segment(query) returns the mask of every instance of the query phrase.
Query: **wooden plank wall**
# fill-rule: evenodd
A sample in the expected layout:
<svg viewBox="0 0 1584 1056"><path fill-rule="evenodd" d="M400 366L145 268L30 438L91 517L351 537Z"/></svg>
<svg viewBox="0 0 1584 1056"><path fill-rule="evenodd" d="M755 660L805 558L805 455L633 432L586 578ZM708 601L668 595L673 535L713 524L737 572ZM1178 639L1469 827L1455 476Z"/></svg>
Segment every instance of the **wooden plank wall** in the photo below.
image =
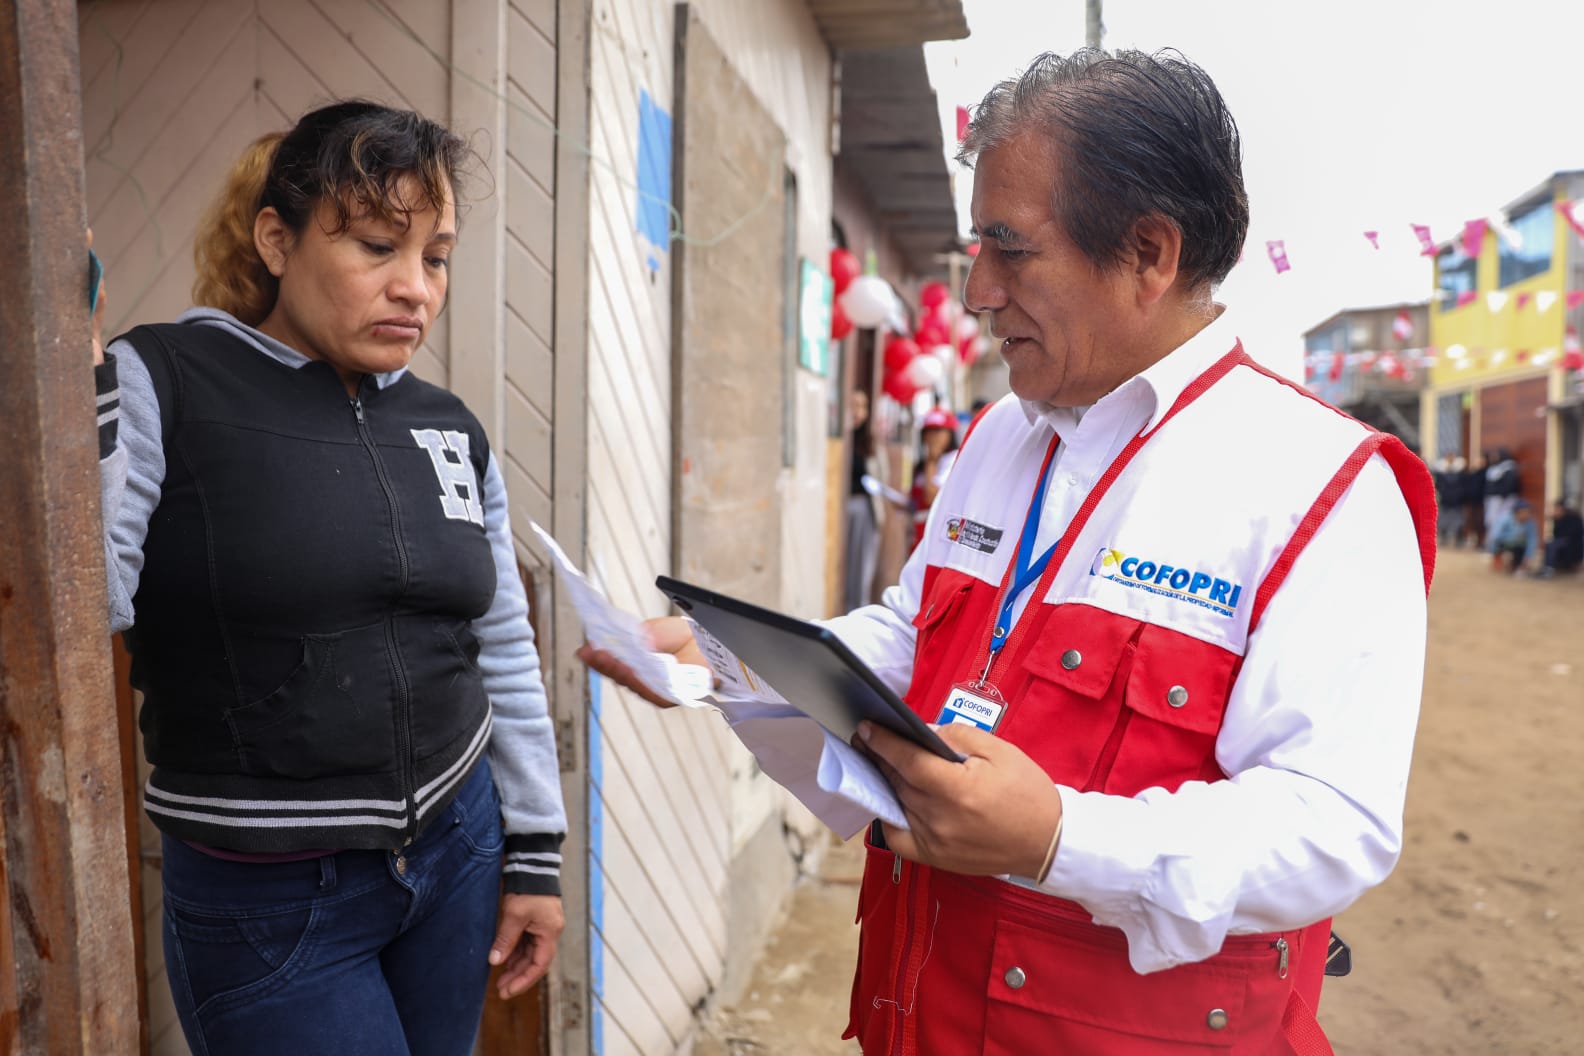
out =
<svg viewBox="0 0 1584 1056"><path fill-rule="evenodd" d="M665 714L607 684L596 686L590 726L594 1009L594 1052L666 1054L689 1045L696 1009L720 982L728 956L751 956L753 951L731 949L726 885L738 841L755 831L782 802L778 796L756 795L752 770L722 723L707 713ZM667 611L652 579L667 568L672 547L670 247L653 247L638 232L638 159L640 98L645 93L668 114L674 106L672 5L654 0L595 0L591 19L588 548L591 571L619 605L647 616ZM799 180L799 251L822 264L828 247L830 206L829 53L799 0L745 6L724 0L702 6L710 31L791 140L787 158ZM811 450L779 484L786 511L801 508L811 525L787 517L793 543L779 603L809 614L823 614L823 386L819 378L800 377L799 444ZM814 502L794 502L811 474ZM779 303L778 291L766 291L766 303Z"/></svg>

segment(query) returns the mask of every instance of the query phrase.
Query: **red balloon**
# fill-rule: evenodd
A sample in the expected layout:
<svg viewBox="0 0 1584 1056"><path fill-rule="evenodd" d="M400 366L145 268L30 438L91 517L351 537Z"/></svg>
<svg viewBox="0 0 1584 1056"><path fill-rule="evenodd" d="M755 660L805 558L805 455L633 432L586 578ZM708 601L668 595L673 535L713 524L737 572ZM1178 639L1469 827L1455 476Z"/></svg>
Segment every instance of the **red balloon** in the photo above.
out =
<svg viewBox="0 0 1584 1056"><path fill-rule="evenodd" d="M903 372L893 372L886 375L883 386L884 393L901 404L910 404L918 391L918 387L908 380Z"/></svg>
<svg viewBox="0 0 1584 1056"><path fill-rule="evenodd" d="M920 346L912 340L904 337L896 336L887 341L883 352L885 372L888 375L902 373L915 357L920 354Z"/></svg>
<svg viewBox="0 0 1584 1056"><path fill-rule="evenodd" d="M913 338L921 347L931 347L942 344L949 344L951 339L948 327L935 317L926 317L917 330Z"/></svg>
<svg viewBox="0 0 1584 1056"><path fill-rule="evenodd" d="M857 276L861 275L862 267L856 255L843 248L837 247L830 251L829 269L834 282L834 294L839 297Z"/></svg>
<svg viewBox="0 0 1584 1056"><path fill-rule="evenodd" d="M957 355L964 366L972 366L979 357L981 346L977 336L971 336L960 339L957 345Z"/></svg>
<svg viewBox="0 0 1584 1056"><path fill-rule="evenodd" d="M1572 350L1565 353L1562 359L1562 366L1565 370L1574 371L1584 370L1584 352L1576 350Z"/></svg>
<svg viewBox="0 0 1584 1056"><path fill-rule="evenodd" d="M852 322L839 302L832 305L831 326L831 338L838 341L843 339L851 333L854 327Z"/></svg>
<svg viewBox="0 0 1584 1056"><path fill-rule="evenodd" d="M950 297L950 292L946 284L936 281L924 283L920 290L920 303L927 309L933 309L946 303Z"/></svg>

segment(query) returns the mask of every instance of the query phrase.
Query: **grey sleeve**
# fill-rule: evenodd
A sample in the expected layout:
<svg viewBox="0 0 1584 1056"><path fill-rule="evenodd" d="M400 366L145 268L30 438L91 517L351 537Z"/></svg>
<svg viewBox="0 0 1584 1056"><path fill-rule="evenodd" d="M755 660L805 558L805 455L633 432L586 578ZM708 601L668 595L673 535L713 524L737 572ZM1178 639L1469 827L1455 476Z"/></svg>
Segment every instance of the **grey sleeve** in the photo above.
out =
<svg viewBox="0 0 1584 1056"><path fill-rule="evenodd" d="M483 487L485 520L497 571L497 589L490 610L472 626L480 645L479 665L491 704L493 727L489 749L490 760L502 804L506 841L503 875L506 892L526 894L559 894L560 847L566 828L554 734L532 629L528 621L528 603L519 575L509 524L509 510L503 478L492 454Z"/></svg>
<svg viewBox="0 0 1584 1056"><path fill-rule="evenodd" d="M114 380L113 399L100 392L101 466L101 495L111 632L123 631L134 622L133 602L144 561L142 548L153 512L158 505L166 466L158 399L145 364L130 343L119 339L107 349L105 375Z"/></svg>

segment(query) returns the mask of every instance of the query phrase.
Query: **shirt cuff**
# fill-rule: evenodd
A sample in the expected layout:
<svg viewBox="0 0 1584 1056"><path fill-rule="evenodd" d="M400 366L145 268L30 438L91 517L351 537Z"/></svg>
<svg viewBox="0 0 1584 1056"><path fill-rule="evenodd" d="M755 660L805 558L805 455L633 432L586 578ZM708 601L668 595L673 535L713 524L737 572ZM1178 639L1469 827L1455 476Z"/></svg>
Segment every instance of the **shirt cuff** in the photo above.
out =
<svg viewBox="0 0 1584 1056"><path fill-rule="evenodd" d="M560 849L564 834L510 834L506 836L503 869L503 884L507 894L560 895L559 873L562 861Z"/></svg>
<svg viewBox="0 0 1584 1056"><path fill-rule="evenodd" d="M115 357L107 354L103 363L94 365L94 371L99 441L99 455L101 462L116 449L120 408L120 398Z"/></svg>
<svg viewBox="0 0 1584 1056"><path fill-rule="evenodd" d="M1041 886L1046 892L1078 902L1100 924L1116 928L1126 934L1130 964L1141 975L1206 958L1220 949L1232 911L1220 876L1200 862L1197 871L1181 867L1192 862L1189 833L1172 831L1170 823L1157 823L1148 800L1151 791L1135 798L1081 792L1057 785L1063 804L1063 834L1052 867Z"/></svg>

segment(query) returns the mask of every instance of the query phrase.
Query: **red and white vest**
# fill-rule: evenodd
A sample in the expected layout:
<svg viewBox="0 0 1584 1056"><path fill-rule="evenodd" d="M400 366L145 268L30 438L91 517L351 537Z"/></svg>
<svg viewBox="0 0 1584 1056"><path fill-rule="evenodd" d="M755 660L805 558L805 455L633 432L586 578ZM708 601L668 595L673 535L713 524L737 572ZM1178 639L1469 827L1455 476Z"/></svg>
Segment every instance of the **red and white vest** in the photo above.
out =
<svg viewBox="0 0 1584 1056"><path fill-rule="evenodd" d="M1195 380L1153 430L1129 442L1080 507L1028 603L992 677L1008 703L997 733L1037 760L1056 784L1121 796L1225 777L1214 757L1217 737L1250 632L1305 544L1372 454L1382 454L1395 471L1417 527L1428 586L1433 563L1434 494L1423 463L1394 438L1375 432L1256 366L1238 347ZM1282 934L1232 936L1211 959L1142 976L1131 969L1122 932L1096 924L1079 905L999 880L965 877L910 863L871 845L858 904L862 929L848 1032L868 1054L1037 1054L1330 1053L1315 1019L1330 920ZM951 685L978 676L991 622L1042 465L1056 449L1050 428L1030 425L1015 402L1006 401L977 423L939 497L927 539L913 678L905 700L926 720L936 720Z"/></svg>

